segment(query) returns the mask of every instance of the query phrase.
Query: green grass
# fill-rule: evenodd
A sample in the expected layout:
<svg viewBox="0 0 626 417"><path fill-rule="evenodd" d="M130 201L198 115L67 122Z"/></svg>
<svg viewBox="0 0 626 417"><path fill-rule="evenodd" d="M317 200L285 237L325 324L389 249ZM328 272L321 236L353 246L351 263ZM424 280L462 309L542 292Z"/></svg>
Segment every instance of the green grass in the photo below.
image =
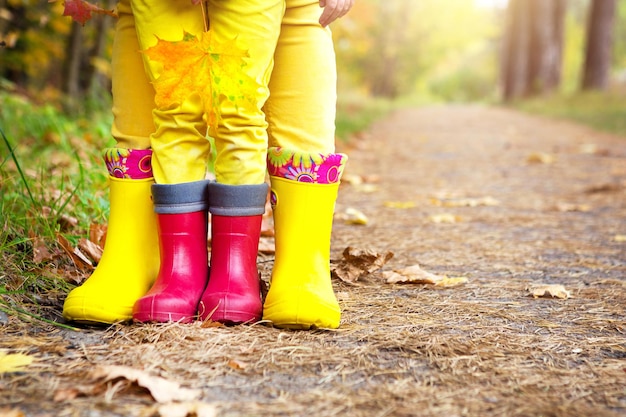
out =
<svg viewBox="0 0 626 417"><path fill-rule="evenodd" d="M626 136L626 92L593 92L592 91L566 95L555 95L524 100L511 104L515 108L527 112L544 116L572 120L592 127L599 130L619 135Z"/></svg>
<svg viewBox="0 0 626 417"><path fill-rule="evenodd" d="M0 158L0 311L28 320L48 321L43 315L44 307L39 303L49 304L51 295L67 292L70 286L66 279L67 271L74 269L71 260L62 250L56 241L59 233L75 244L81 237L85 237L91 222L104 222L108 208L106 197L106 176L101 167L100 149L108 141L110 116L79 114L71 117L51 104L36 105L22 96L0 92ZM44 250L52 254L41 262L35 262L35 250Z"/></svg>

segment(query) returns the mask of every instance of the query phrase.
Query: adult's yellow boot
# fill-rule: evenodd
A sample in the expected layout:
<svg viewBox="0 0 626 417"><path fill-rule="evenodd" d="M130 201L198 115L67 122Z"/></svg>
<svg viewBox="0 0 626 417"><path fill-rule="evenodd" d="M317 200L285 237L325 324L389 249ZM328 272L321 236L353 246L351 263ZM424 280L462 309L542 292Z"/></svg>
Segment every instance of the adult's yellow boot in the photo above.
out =
<svg viewBox="0 0 626 417"><path fill-rule="evenodd" d="M151 187L154 182L151 169L151 151L114 148L105 151L105 160L110 176L110 212L106 240L102 258L93 274L80 286L71 291L64 302L63 316L68 320L84 323L99 323L108 324L132 319L132 312L134 303L149 290L157 275L159 268L159 250L156 217L151 199Z"/></svg>
<svg viewBox="0 0 626 417"><path fill-rule="evenodd" d="M347 157L342 154L305 154L280 148L270 148L268 155L268 170L270 174L272 204L274 219L276 252L269 291L264 304L263 318L277 327L294 329L339 328L341 312L331 283L330 264L330 242L334 209L341 175Z"/></svg>

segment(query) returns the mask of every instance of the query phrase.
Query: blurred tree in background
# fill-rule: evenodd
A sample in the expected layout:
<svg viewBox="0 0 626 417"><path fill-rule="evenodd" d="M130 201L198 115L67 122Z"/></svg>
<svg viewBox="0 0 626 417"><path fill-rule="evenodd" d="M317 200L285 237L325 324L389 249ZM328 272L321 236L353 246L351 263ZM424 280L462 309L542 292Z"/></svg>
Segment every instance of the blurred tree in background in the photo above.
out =
<svg viewBox="0 0 626 417"><path fill-rule="evenodd" d="M332 24L337 47L342 95L348 93L393 99L412 99L450 101L492 101L539 95L555 91L571 91L583 88L618 88L626 83L626 0L358 0L348 16ZM62 16L62 1L50 3L46 0L0 0L0 89L26 94L35 100L62 103L69 109L78 106L74 103L107 102L110 85L109 72L110 47L115 19L107 16L96 16L83 27ZM98 0L99 5L105 8L114 8L114 0Z"/></svg>

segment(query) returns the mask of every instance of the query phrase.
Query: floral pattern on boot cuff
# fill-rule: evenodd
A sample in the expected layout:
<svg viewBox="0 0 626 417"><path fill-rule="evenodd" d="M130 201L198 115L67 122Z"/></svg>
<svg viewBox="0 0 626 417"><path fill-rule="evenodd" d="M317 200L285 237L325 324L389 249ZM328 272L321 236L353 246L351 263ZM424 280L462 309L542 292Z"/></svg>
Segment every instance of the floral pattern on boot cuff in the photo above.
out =
<svg viewBox="0 0 626 417"><path fill-rule="evenodd" d="M338 153L329 154L311 153L300 152L284 148L276 147L271 147L268 151L267 162L269 174L273 176L300 182L323 184L333 184L339 182L347 159L347 155Z"/></svg>
<svg viewBox="0 0 626 417"><path fill-rule="evenodd" d="M104 158L106 166L110 176L117 178L128 179L142 179L153 178L151 163L152 151L149 149L145 150L118 148L107 148L104 153Z"/></svg>

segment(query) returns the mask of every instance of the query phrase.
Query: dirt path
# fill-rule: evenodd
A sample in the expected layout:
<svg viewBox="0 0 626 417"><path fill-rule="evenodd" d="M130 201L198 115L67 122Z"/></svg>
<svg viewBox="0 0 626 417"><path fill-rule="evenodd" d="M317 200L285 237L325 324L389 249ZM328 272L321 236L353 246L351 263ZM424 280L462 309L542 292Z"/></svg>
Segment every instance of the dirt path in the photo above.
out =
<svg viewBox="0 0 626 417"><path fill-rule="evenodd" d="M446 107L400 111L383 120L345 150L351 157L340 193L333 239L333 260L340 260L345 247L395 254L382 268L351 285L336 280L337 294L345 313L339 331L291 332L258 325L229 328L193 326L115 326L106 330L83 329L79 332L37 327L13 320L0 328L0 348L23 352L37 359L22 373L0 375L0 408L31 416L164 416L189 415L262 416L618 416L626 413L626 139L601 134L576 125L540 119L501 109ZM121 365L143 372L148 379L158 377L181 384L184 389L166 388L168 392L198 399L179 402L181 414L165 408L147 390L129 382L130 375L107 382L91 373L103 365ZM468 278L466 283L450 288L424 284L387 284L383 273L416 265L433 274ZM569 292L569 299L534 297L528 293L541 284L560 284ZM367 225L355 225L348 220L355 209L367 217ZM266 273L272 262L262 262Z"/></svg>

